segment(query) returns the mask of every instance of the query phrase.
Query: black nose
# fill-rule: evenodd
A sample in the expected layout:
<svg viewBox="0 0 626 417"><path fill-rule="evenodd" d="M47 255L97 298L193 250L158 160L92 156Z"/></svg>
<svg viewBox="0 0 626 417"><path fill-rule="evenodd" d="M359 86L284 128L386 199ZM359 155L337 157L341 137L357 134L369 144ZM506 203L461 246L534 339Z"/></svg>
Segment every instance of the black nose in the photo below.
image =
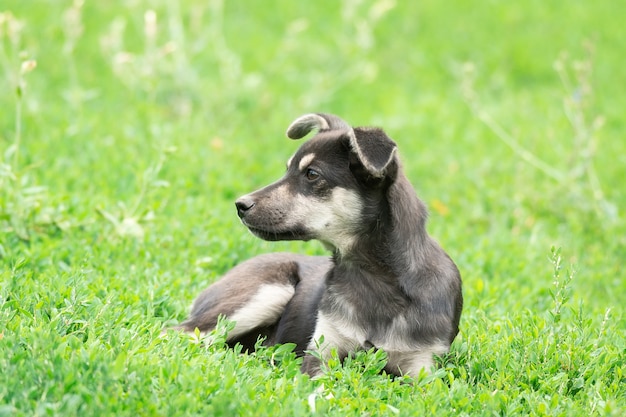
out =
<svg viewBox="0 0 626 417"><path fill-rule="evenodd" d="M240 218L243 218L247 212L255 206L255 203L253 199L247 196L245 196L236 200L235 204L237 209L237 213Z"/></svg>

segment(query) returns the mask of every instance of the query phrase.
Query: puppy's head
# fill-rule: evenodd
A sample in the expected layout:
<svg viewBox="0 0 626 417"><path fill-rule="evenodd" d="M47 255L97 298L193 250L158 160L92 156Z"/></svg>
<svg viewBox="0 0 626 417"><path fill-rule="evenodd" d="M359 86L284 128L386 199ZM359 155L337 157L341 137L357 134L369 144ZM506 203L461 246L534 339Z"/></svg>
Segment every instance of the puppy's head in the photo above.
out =
<svg viewBox="0 0 626 417"><path fill-rule="evenodd" d="M367 233L372 222L376 222L386 187L395 179L398 169L396 145L380 128L352 128L338 116L323 114L307 114L295 120L287 129L287 136L293 139L301 139L315 129L318 133L303 144L289 160L285 176L276 182L237 200L236 204L239 217L252 233L265 240L305 240L316 239L333 248L342 251L348 250L358 236Z"/></svg>

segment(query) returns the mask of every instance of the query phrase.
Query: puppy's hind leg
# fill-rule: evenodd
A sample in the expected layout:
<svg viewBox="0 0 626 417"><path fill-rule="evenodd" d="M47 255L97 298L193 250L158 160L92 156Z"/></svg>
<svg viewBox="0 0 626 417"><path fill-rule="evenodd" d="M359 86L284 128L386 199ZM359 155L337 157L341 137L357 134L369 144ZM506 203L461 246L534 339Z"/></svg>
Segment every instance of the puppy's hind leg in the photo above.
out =
<svg viewBox="0 0 626 417"><path fill-rule="evenodd" d="M246 349L251 350L259 335L273 337L274 327L280 318L287 304L293 296L299 279L297 263L287 254L269 254L253 258L237 266L201 293L195 301L188 319L175 328L192 333L196 328L205 333L214 329L221 314L236 324L227 336L228 344L242 343Z"/></svg>

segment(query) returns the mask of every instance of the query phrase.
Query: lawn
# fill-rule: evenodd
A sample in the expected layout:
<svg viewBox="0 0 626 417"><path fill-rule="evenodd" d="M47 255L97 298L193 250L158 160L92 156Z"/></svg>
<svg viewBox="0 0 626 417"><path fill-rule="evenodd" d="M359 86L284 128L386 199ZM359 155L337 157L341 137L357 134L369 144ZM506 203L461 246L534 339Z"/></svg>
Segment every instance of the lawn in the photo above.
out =
<svg viewBox="0 0 626 417"><path fill-rule="evenodd" d="M84 1L4 0L0 12L0 416L279 415L537 415L626 415L626 282L622 263L626 257L626 94L624 23L616 3L575 0L566 2L500 2L359 0L303 2L185 1ZM431 212L428 228L456 262L463 276L465 304L460 332L449 355L439 360L437 370L412 380L381 375L383 352L360 352L341 366L333 359L322 377L313 381L299 373L299 362L287 344L244 355L222 343L228 322L217 331L213 345L183 334L159 338L161 328L183 321L196 294L234 265L260 253L286 250L312 254L326 253L318 242L270 243L255 239L237 220L234 199L278 178L299 143L284 138L285 128L299 115L316 111L336 113L352 124L382 126L398 144L405 171Z"/></svg>

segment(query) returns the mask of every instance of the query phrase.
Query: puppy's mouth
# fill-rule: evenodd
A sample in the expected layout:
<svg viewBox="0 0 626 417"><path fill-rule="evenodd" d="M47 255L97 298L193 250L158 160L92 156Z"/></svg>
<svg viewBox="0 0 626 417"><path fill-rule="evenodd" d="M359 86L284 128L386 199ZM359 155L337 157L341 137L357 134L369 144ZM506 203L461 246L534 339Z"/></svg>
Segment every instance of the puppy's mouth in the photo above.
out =
<svg viewBox="0 0 626 417"><path fill-rule="evenodd" d="M304 228L300 227L285 231L281 230L276 230L261 228L246 224L247 223L243 222L250 231L252 233L256 236L264 240L269 241L279 241L300 240L304 241L312 239L309 234Z"/></svg>

